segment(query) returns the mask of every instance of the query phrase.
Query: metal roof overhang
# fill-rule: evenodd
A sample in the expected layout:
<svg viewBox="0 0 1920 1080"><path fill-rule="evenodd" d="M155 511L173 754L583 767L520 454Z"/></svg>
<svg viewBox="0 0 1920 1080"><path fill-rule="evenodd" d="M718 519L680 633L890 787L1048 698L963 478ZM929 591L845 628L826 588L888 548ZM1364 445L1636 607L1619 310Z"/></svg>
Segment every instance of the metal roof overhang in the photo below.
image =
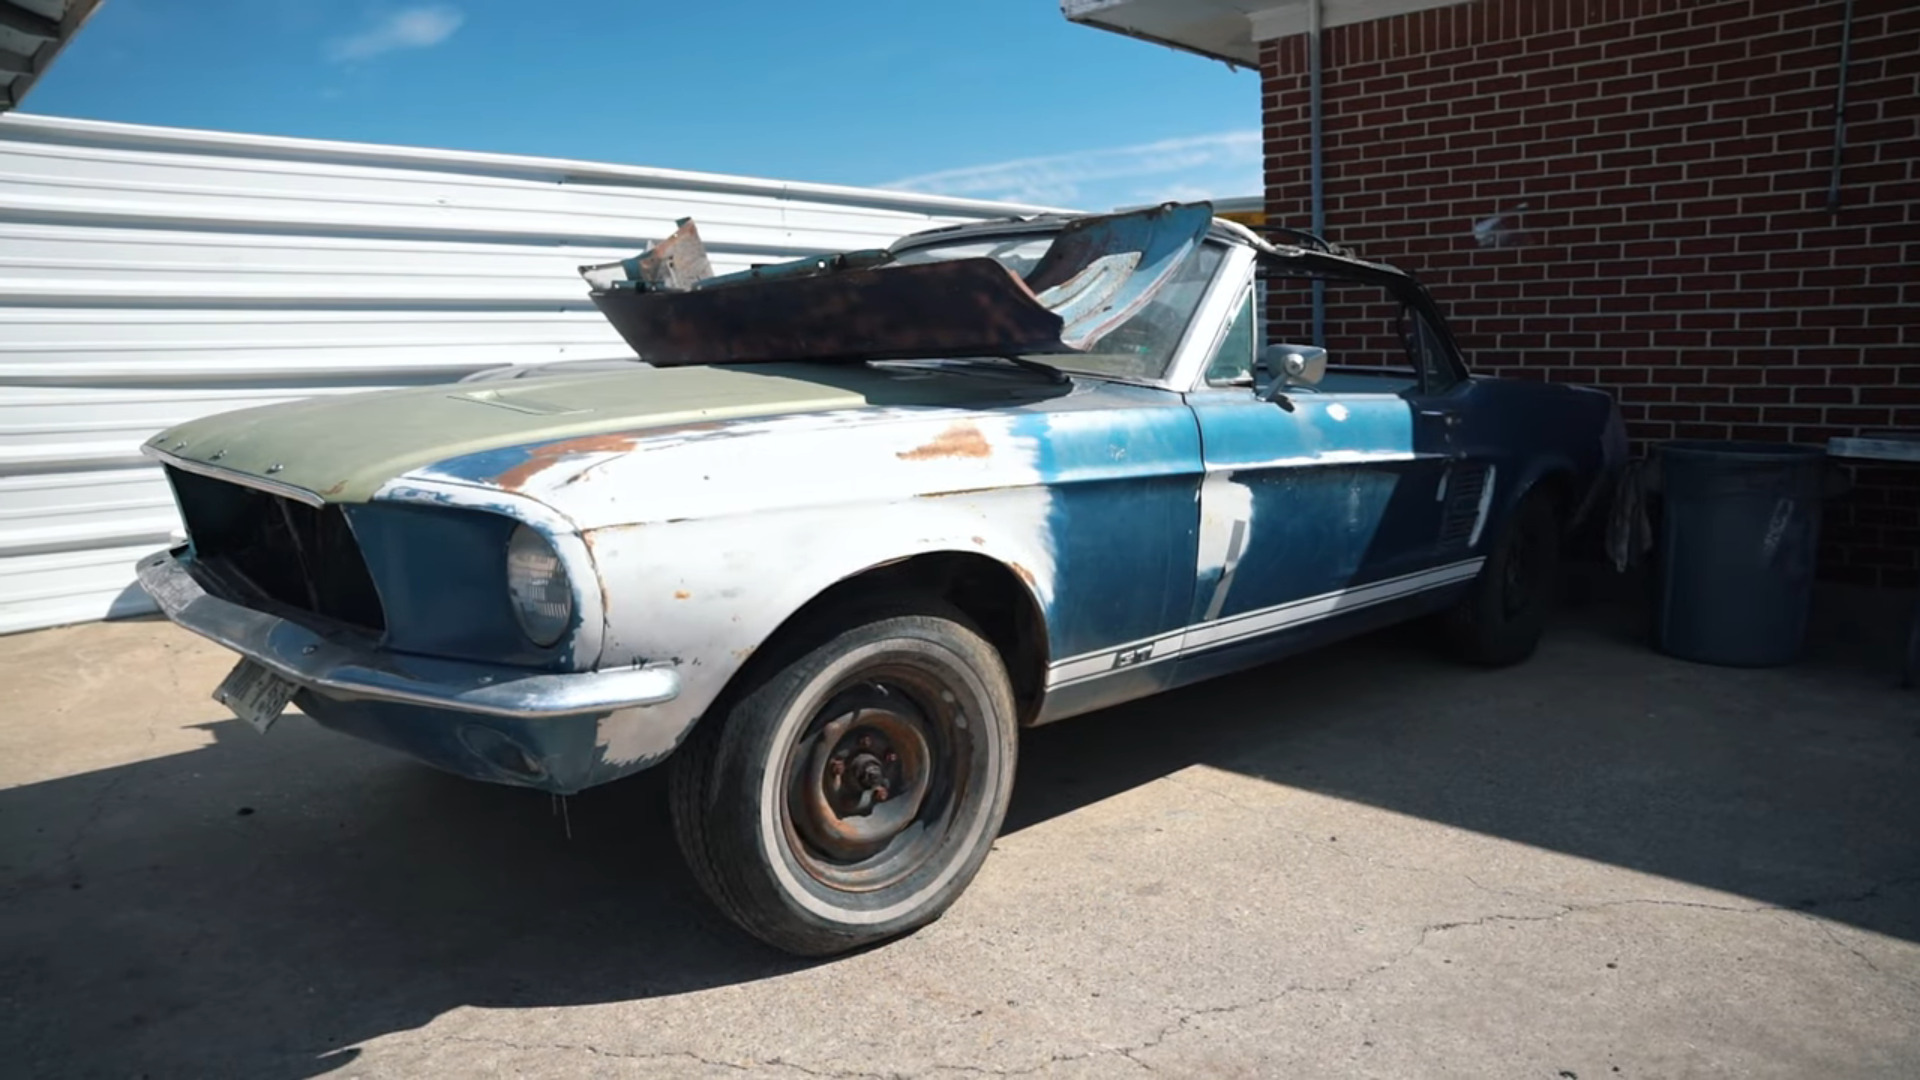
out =
<svg viewBox="0 0 1920 1080"><path fill-rule="evenodd" d="M1061 0L1062 13L1068 20L1220 60L1235 66L1258 68L1261 43L1307 31L1310 0ZM1465 0L1319 0L1323 27L1335 27L1459 3Z"/></svg>
<svg viewBox="0 0 1920 1080"><path fill-rule="evenodd" d="M100 4L102 0L0 0L0 112L6 112L16 106Z"/></svg>

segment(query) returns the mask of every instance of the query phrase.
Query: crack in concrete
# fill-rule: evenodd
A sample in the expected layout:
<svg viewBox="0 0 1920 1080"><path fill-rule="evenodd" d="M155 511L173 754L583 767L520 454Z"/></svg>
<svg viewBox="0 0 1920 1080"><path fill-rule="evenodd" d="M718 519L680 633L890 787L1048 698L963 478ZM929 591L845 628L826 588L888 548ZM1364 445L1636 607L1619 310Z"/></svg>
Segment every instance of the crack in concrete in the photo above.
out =
<svg viewBox="0 0 1920 1080"><path fill-rule="evenodd" d="M1418 937L1408 949L1338 985L1322 987L1291 985L1275 994L1236 1005L1212 1007L1185 1013L1144 1042L1112 1051L1152 1071L1152 1066L1136 1055L1153 1048L1198 1017L1255 1009L1296 993L1346 993L1418 952L1434 934L1500 922L1519 923L1552 922L1580 912L1639 906L1688 908L1730 914L1790 915L1811 920L1832 944L1848 952L1876 974L1895 979L1859 950L1840 938L1825 919L1812 913L1814 909L1878 900L1885 890L1920 883L1920 874L1909 874L1883 880L1862 891L1838 896L1805 898L1787 903L1723 904L1700 901L1653 898L1629 898L1573 904L1519 891L1486 885L1464 872L1457 875L1482 893L1558 909L1546 914L1524 915L1497 913L1474 919L1427 924L1419 929ZM1402 864L1368 856L1317 839L1315 835L1280 824L1280 829L1318 850L1329 851L1367 865L1423 874L1452 875L1447 868ZM1275 806L1248 804L1224 792L1171 775L1162 779L1213 797L1243 811L1270 818Z"/></svg>
<svg viewBox="0 0 1920 1080"><path fill-rule="evenodd" d="M1138 1055L1153 1050L1197 1020L1267 1007L1293 995L1347 994L1420 952L1435 935L1501 923L1522 924L1554 922L1580 912L1642 906L1689 908L1727 914L1782 914L1808 919L1836 946L1846 950L1875 972L1886 975L1873 961L1837 937L1824 919L1796 909L1878 899L1882 890L1920 881L1920 876L1892 878L1857 894L1796 902L1793 906L1769 904L1737 905L1652 898L1630 898L1573 904L1483 885L1469 875L1461 874L1476 890L1557 909L1543 914L1492 913L1473 918L1424 924L1408 947L1345 980L1330 984L1290 984L1277 991L1251 1000L1186 1010L1142 1041L1122 1046L1099 1047L1076 1053L1056 1053L1033 1065L1006 1069L935 1063L925 1071L1000 1077L1016 1077L1032 1075L1063 1064L1117 1056L1150 1073L1158 1070ZM809 1076L871 1080L889 1080L910 1074L817 1070L782 1059L771 1059L763 1064L791 1069ZM602 1055L641 1058L688 1058L711 1065L743 1069L748 1067L709 1060L687 1052L664 1054L611 1054L590 1046L576 1047L556 1043L553 1048L581 1048ZM1441 868L1399 867L1425 873L1448 873Z"/></svg>
<svg viewBox="0 0 1920 1080"><path fill-rule="evenodd" d="M1420 950L1431 934L1498 921L1534 922L1560 918L1564 913L1557 912L1550 915L1527 916L1496 913L1476 919L1432 924L1421 928L1417 939L1405 949L1386 960L1337 983L1327 985L1289 984L1278 991L1249 1001L1186 1010L1145 1040L1125 1046L1099 1048L1076 1054L1053 1054L1045 1061L1025 1068L997 1070L966 1066L936 1065L933 1069L993 1076L1020 1076L1029 1075L1062 1063L1092 1059L1110 1055L1124 1058L1150 1072L1157 1071L1152 1064L1137 1057L1140 1053L1151 1050L1198 1019L1246 1011L1275 1003L1291 995L1304 994L1339 994L1353 991L1366 981L1392 968Z"/></svg>
<svg viewBox="0 0 1920 1080"><path fill-rule="evenodd" d="M1905 874L1878 882L1862 892L1834 897L1802 899L1783 906L1802 910L1864 902L1880 899L1882 890L1920 883L1920 874Z"/></svg>
<svg viewBox="0 0 1920 1080"><path fill-rule="evenodd" d="M1888 974L1861 951L1840 938L1826 921L1814 916L1802 914L1798 917L1804 918L1817 928L1826 939L1835 946L1849 953L1874 972L1887 978Z"/></svg>

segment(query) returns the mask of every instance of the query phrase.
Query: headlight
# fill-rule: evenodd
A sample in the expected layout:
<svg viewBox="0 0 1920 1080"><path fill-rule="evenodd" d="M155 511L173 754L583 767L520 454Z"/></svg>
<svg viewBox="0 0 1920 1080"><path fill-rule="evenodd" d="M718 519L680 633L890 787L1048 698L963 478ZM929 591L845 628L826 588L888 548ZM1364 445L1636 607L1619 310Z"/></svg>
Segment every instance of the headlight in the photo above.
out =
<svg viewBox="0 0 1920 1080"><path fill-rule="evenodd" d="M543 647L555 644L572 621L573 605L572 590L564 566L555 550L543 535L524 525L514 528L509 542L506 562L508 584L516 617L522 630L531 641Z"/></svg>

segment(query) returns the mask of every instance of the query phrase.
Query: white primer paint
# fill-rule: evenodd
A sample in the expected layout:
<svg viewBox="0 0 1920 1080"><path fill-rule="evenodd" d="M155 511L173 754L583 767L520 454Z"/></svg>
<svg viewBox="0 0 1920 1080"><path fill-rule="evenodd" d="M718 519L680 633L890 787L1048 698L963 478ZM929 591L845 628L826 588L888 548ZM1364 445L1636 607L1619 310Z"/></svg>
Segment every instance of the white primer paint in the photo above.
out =
<svg viewBox="0 0 1920 1080"><path fill-rule="evenodd" d="M1206 610L1205 620L1216 618L1224 606L1240 559L1252 541L1254 497L1250 487L1233 479L1233 472L1209 474L1203 483L1201 493L1201 520L1198 539L1197 578L1203 578L1214 571L1219 574Z"/></svg>
<svg viewBox="0 0 1920 1080"><path fill-rule="evenodd" d="M601 718L597 723L595 744L606 764L621 767L663 757L677 746L685 729L663 721L652 707L635 707L616 711Z"/></svg>
<svg viewBox="0 0 1920 1080"><path fill-rule="evenodd" d="M1039 441L1014 431L1021 415L956 409L881 409L826 411L728 423L711 429L636 436L627 450L596 441L593 452L563 459L523 480L518 497L539 501L573 524L590 555L588 582L597 581L605 606L604 635L592 667L653 663L673 665L682 681L678 699L645 708L646 731L627 731L636 721L622 718L600 728L613 755L674 741L702 715L740 667L799 608L837 582L877 566L932 552L976 552L1015 570L1044 610L1052 598L1055 568L1051 494L1038 470ZM427 469L396 482L462 489L473 504L502 494L498 490Z"/></svg>

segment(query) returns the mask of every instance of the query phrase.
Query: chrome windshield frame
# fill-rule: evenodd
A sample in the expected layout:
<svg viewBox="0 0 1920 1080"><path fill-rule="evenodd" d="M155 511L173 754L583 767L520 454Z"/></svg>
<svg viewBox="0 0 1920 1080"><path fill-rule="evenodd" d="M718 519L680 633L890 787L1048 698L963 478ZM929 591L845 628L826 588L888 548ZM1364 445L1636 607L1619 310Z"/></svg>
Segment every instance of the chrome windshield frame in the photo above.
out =
<svg viewBox="0 0 1920 1080"><path fill-rule="evenodd" d="M1201 356L1209 355L1226 329L1215 307L1223 278L1234 267L1244 265L1243 275L1251 275L1255 255L1237 236L1222 229L1218 218L1202 243L1224 248L1221 264L1216 268L1159 377L1147 378L1075 368L1059 362L1072 359L1072 353L1037 355L1033 358L1055 367L1070 378L1085 378L1185 393L1191 382L1191 376L1182 374L1198 337L1208 339ZM895 253L948 245L976 243L1000 238L1057 232L1070 218L1064 216L1017 222L1000 222L909 235L889 248ZM1219 325L1209 325L1207 319L1210 314Z"/></svg>

